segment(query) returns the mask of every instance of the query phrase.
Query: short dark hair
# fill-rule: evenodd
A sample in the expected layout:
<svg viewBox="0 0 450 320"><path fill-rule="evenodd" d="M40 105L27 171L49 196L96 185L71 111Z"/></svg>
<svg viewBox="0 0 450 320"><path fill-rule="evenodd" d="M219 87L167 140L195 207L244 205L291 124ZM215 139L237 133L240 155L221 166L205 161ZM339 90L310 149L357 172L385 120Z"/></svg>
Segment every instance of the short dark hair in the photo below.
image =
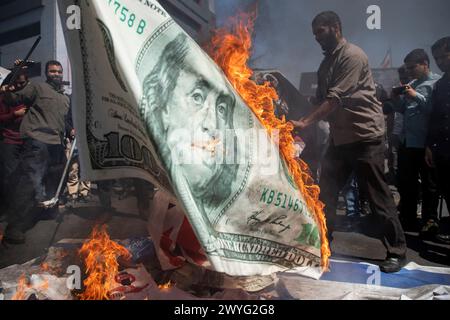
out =
<svg viewBox="0 0 450 320"><path fill-rule="evenodd" d="M432 47L432 52L434 52L440 49L444 49L446 52L450 52L450 36L439 39L435 42Z"/></svg>
<svg viewBox="0 0 450 320"><path fill-rule="evenodd" d="M337 25L340 32L342 33L342 24L339 16L335 12L331 11L325 11L320 13L313 19L312 24L314 26L320 25L329 26L335 26Z"/></svg>
<svg viewBox="0 0 450 320"><path fill-rule="evenodd" d="M428 55L424 49L415 49L412 51L405 57L404 62L405 63L416 63L414 64L425 63L425 61L429 67L430 63L430 60Z"/></svg>
<svg viewBox="0 0 450 320"><path fill-rule="evenodd" d="M47 73L50 66L56 65L57 66L61 66L59 67L63 68L61 63L59 61L55 60L51 60L47 62L45 68L45 72Z"/></svg>

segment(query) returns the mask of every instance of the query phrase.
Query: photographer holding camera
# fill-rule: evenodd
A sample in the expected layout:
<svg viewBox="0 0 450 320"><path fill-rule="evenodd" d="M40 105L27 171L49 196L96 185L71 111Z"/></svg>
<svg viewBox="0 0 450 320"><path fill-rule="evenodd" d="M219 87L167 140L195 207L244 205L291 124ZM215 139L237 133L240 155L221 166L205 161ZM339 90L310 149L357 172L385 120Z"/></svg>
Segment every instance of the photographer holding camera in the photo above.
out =
<svg viewBox="0 0 450 320"><path fill-rule="evenodd" d="M425 145L431 109L431 98L433 87L439 76L430 72L430 60L424 49L414 49L404 59L405 66L410 77L413 81L408 84L393 89L392 94L394 110L403 114L403 128L400 137L400 143L398 155L398 175L399 191L401 199L400 218L405 230L415 231L419 226L417 222L417 207L419 200L419 187L422 191L422 223L421 236L427 236L438 230L437 219L438 193L437 194L435 171L426 165L424 158L425 152Z"/></svg>

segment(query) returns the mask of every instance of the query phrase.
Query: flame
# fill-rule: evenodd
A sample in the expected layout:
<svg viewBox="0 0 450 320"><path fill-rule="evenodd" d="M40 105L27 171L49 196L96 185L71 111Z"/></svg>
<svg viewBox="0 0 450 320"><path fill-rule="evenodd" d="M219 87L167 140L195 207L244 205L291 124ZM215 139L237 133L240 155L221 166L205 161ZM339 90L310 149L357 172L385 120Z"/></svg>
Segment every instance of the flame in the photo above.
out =
<svg viewBox="0 0 450 320"><path fill-rule="evenodd" d="M27 278L25 274L22 274L19 279L18 281L18 285L16 291L16 292L11 299L12 300L25 300L27 296L26 292L31 289L33 289L39 292L39 291L43 291L48 290L49 286L49 282L48 279L44 280L42 284L38 286L34 286L29 283Z"/></svg>
<svg viewBox="0 0 450 320"><path fill-rule="evenodd" d="M173 285L171 281L167 282L166 284L158 285L158 288L161 290L166 290L170 289Z"/></svg>
<svg viewBox="0 0 450 320"><path fill-rule="evenodd" d="M295 152L294 139L292 135L293 125L286 121L284 117L280 119L275 116L274 109L274 103L278 98L276 90L267 83L259 85L251 79L253 72L247 65L251 54L252 41L251 37L256 19L256 10L252 14L242 13L230 20L230 27L226 27L216 30L207 51L213 59L224 72L232 85L251 109L270 135L278 131L280 153L284 158L293 177L310 210L314 213L315 219L319 227L321 236L321 264L324 269L328 269L330 252L327 236L326 220L323 209L324 205L319 199L320 190L311 177L306 163L294 157Z"/></svg>
<svg viewBox="0 0 450 320"><path fill-rule="evenodd" d="M31 287L30 286L28 283L27 276L26 278L25 274L22 274L19 279L18 284L16 291L16 292L11 299L12 300L25 300L26 296L26 290Z"/></svg>
<svg viewBox="0 0 450 320"><path fill-rule="evenodd" d="M109 293L114 286L115 282L115 278L119 269L118 257L122 257L126 259L132 258L128 250L111 240L106 230L106 225L94 227L90 239L85 242L79 252L80 255L85 257L84 260L86 268L87 279L83 282L86 288L84 292L78 297L82 300L109 300Z"/></svg>

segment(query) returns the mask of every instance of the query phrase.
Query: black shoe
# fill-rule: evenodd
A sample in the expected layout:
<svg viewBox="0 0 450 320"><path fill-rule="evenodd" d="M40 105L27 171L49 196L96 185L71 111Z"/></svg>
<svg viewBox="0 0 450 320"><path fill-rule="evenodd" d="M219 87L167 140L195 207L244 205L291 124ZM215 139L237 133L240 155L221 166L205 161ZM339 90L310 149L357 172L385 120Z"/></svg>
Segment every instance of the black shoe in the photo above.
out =
<svg viewBox="0 0 450 320"><path fill-rule="evenodd" d="M4 234L3 241L10 244L21 244L25 243L25 236L23 232L15 228L11 227L7 227Z"/></svg>
<svg viewBox="0 0 450 320"><path fill-rule="evenodd" d="M385 258L387 259L382 263L380 265L380 270L385 273L394 273L400 271L402 267L406 264L406 258L405 256L401 257L391 257L393 256Z"/></svg>
<svg viewBox="0 0 450 320"><path fill-rule="evenodd" d="M442 234L444 233L436 235L435 239L439 242L442 243L446 244L450 244L450 234Z"/></svg>

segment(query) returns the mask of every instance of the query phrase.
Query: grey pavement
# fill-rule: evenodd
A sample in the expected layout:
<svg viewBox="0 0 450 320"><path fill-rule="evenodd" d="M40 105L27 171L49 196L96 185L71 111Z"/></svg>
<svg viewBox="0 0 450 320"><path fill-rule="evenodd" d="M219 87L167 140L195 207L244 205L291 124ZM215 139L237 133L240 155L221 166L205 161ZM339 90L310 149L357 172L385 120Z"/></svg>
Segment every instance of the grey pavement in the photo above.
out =
<svg viewBox="0 0 450 320"><path fill-rule="evenodd" d="M59 227L55 220L38 222L36 226L26 233L27 241L22 245L0 245L0 269L15 264L21 264L44 254L49 245L63 239L87 239L93 227L98 221L102 210L97 197L93 195L93 201L86 204L80 204L71 209L67 209L63 206L59 207L63 215L63 220ZM334 258L356 261L364 261L376 264L385 258L385 250L380 240L364 231L351 232L335 232L331 247ZM147 235L147 222L138 216L137 201L134 196L129 196L123 199L116 195L112 199L112 205L115 210L112 214L111 219L107 222L110 235L112 239L124 239L143 236ZM408 252L407 256L409 261L413 261L420 265L449 267L450 246L436 243L431 241L423 241L419 238L417 233L407 232ZM373 230L370 219L365 224ZM5 223L0 224L0 230L4 229ZM448 217L448 211L445 207L444 215ZM343 215L342 209L338 214Z"/></svg>

